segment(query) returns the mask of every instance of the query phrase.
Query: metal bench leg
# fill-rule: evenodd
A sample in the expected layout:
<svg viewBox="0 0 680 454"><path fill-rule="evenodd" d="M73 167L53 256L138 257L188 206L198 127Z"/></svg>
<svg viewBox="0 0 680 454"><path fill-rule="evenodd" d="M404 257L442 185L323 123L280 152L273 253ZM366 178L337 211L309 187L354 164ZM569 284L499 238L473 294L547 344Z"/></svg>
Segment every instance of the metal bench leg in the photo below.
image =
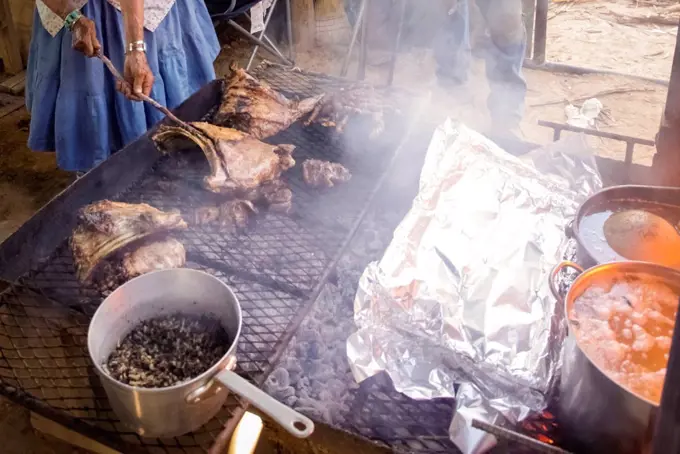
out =
<svg viewBox="0 0 680 454"><path fill-rule="evenodd" d="M264 23L263 29L259 33L258 39L267 41L276 52L278 56L285 60L287 60L286 58L271 41L267 38L265 33L277 4L279 0L274 0L266 16ZM251 54L250 58L246 67L246 70L249 70L252 64L259 49L259 45L256 45Z"/></svg>
<svg viewBox="0 0 680 454"><path fill-rule="evenodd" d="M246 30L234 21L230 19L226 22L243 35L243 36L254 44L262 47L274 55L282 59L285 64L292 65L293 63L286 58L280 56L278 51L257 37L252 35Z"/></svg>
<svg viewBox="0 0 680 454"><path fill-rule="evenodd" d="M351 39L348 50L343 63L340 74L343 77L345 77L347 73L352 52L358 35L359 29L362 26L367 0L362 0L356 22L353 31Z"/></svg>
<svg viewBox="0 0 680 454"><path fill-rule="evenodd" d="M409 0L401 0L401 7L397 32L392 53L389 72L388 76L387 85L390 86L393 84L395 68L398 55L405 17L407 2Z"/></svg>
<svg viewBox="0 0 680 454"><path fill-rule="evenodd" d="M357 80L365 80L366 65L367 59L368 37L368 27L370 11L370 0L365 0L365 10L363 16L361 31L361 43L359 59L359 63L357 73Z"/></svg>
<svg viewBox="0 0 680 454"><path fill-rule="evenodd" d="M289 59L293 62L295 61L293 35L292 22L292 18L291 5L290 0L285 0L286 12L287 31L287 35L289 47L288 53L289 55Z"/></svg>

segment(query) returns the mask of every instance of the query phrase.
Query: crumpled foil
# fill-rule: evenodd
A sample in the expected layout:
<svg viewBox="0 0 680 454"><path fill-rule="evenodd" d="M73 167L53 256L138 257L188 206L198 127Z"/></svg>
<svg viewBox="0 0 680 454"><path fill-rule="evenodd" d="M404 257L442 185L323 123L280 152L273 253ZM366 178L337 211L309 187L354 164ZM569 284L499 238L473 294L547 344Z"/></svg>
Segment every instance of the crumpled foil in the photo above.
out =
<svg viewBox="0 0 680 454"><path fill-rule="evenodd" d="M565 333L562 313L548 287L549 272L561 259L567 243L564 230L582 201L603 186L595 162L582 136L573 136L518 159L508 154L479 134L448 119L433 135L421 174L419 190L411 209L394 232L394 236L381 261L369 264L360 279L354 308L357 331L347 339L347 355L357 382L386 370L398 391L418 400L455 396L457 409L449 433L463 453L483 453L496 443L492 436L471 427L473 418L495 424L515 424L534 412L542 411L559 371L561 346Z"/></svg>

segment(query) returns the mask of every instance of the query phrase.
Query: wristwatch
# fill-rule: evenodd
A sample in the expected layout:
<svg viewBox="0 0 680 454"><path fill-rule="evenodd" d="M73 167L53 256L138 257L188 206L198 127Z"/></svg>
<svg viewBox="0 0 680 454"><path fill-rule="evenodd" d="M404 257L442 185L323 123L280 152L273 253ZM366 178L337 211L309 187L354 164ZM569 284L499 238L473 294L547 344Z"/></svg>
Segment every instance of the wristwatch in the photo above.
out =
<svg viewBox="0 0 680 454"><path fill-rule="evenodd" d="M140 41L136 41L128 43L127 47L126 54L136 51L146 52L147 48L145 42L142 40L138 40Z"/></svg>
<svg viewBox="0 0 680 454"><path fill-rule="evenodd" d="M64 21L65 23L65 27L71 32L73 28L76 23L83 17L82 13L79 10L75 10L73 11L67 15Z"/></svg>

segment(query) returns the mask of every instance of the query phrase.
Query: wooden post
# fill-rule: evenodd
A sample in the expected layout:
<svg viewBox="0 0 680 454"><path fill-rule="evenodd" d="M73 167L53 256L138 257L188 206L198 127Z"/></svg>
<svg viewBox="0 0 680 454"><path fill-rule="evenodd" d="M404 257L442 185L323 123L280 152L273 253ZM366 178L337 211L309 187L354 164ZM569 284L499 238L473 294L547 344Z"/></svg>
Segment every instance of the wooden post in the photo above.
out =
<svg viewBox="0 0 680 454"><path fill-rule="evenodd" d="M659 185L680 187L680 173L678 169L680 165L680 43L680 34L676 38L676 42L665 107L662 113L661 124L656 137L656 145L657 151L653 157L652 171ZM677 32L680 32L680 24Z"/></svg>
<svg viewBox="0 0 680 454"><path fill-rule="evenodd" d="M0 57L2 58L5 70L8 74L17 74L23 70L23 64L20 51L18 37L9 5L8 0L0 0Z"/></svg>
<svg viewBox="0 0 680 454"><path fill-rule="evenodd" d="M312 49L315 45L315 38L316 26L314 10L314 0L291 0L292 6L292 14L294 41L296 50L305 51Z"/></svg>
<svg viewBox="0 0 680 454"><path fill-rule="evenodd" d="M535 9L536 9L536 0L522 0L523 18L526 33L527 43L525 58L529 59L533 59L534 37Z"/></svg>
<svg viewBox="0 0 680 454"><path fill-rule="evenodd" d="M680 431L677 430L680 419L680 311L677 311L674 331L672 337L672 342L669 354L669 359L667 364L666 373L660 406L656 415L656 423L654 431L654 437L652 442L653 454L675 454L680 452Z"/></svg>
<svg viewBox="0 0 680 454"><path fill-rule="evenodd" d="M28 55L31 39L35 8L35 0L8 0L11 15L17 35L16 42L18 43L24 67L26 66L28 59Z"/></svg>
<svg viewBox="0 0 680 454"><path fill-rule="evenodd" d="M546 62L547 28L548 16L550 1L548 0L537 0L535 7L535 21L533 37L533 58L534 63L541 65Z"/></svg>

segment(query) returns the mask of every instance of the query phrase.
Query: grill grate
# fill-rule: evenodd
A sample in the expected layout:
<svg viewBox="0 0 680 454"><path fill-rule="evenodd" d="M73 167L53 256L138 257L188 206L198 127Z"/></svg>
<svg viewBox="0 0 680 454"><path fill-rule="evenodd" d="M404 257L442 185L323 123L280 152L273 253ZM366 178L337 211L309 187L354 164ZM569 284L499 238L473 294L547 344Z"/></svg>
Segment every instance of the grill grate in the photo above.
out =
<svg viewBox="0 0 680 454"><path fill-rule="evenodd" d="M193 227L177 235L187 248L189 267L211 273L230 285L240 299L243 311L243 325L239 348L239 372L260 382L291 333L298 328L301 313L313 300L356 223L360 220L377 186L379 172L383 172L401 138L403 127L394 119L388 119L388 138L379 145L369 145L367 140L347 141L320 126L306 128L298 124L272 139L271 143L292 143L298 146L293 156L299 164L309 156L344 163L354 173L351 182L328 191L310 190L302 181L299 165L285 176L293 191L293 208L290 214L266 213L259 215L254 226L241 233L226 233L214 227ZM0 391L38 412L59 419L64 424L113 446L122 441L125 453L140 447L147 452L202 452L210 446L230 415L230 406L196 433L170 440L156 440L141 438L127 430L112 413L89 359L86 344L86 331L90 318L103 298L93 287L83 286L77 281L68 243L64 242L50 257L19 280L18 284L1 295L0 320ZM161 209L178 209L186 214L195 207L209 202L210 195L197 188L207 168L204 158L194 159L195 153L187 152L177 156L164 156L136 183L116 199L128 202L146 202ZM346 83L329 77L282 70L275 66L262 66L255 74L288 95L307 96L339 87Z"/></svg>
<svg viewBox="0 0 680 454"><path fill-rule="evenodd" d="M387 375L383 373L364 381L354 400L351 423L352 429L368 439L379 440L389 445L394 451L406 453L422 452L433 453L456 453L460 452L452 442L448 434L448 428L455 409L455 403L450 399L440 399L419 401L410 398L396 391Z"/></svg>

